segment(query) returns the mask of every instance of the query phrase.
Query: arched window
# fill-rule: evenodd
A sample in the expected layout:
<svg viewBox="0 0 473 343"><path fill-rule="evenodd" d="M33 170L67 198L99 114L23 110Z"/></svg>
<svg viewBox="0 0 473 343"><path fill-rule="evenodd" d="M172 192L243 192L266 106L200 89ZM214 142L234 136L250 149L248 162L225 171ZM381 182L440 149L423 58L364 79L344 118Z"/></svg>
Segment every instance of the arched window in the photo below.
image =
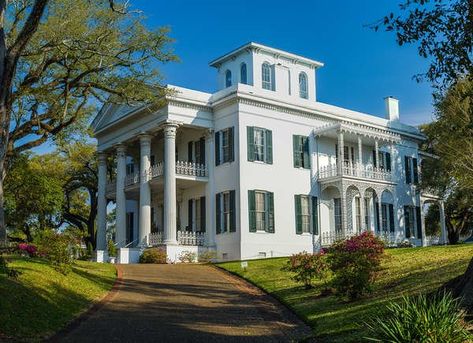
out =
<svg viewBox="0 0 473 343"><path fill-rule="evenodd" d="M272 90L271 70L271 68L269 64L267 63L263 63L262 68L262 88L265 89Z"/></svg>
<svg viewBox="0 0 473 343"><path fill-rule="evenodd" d="M240 83L245 84L247 84L247 67L245 63L242 63L240 67Z"/></svg>
<svg viewBox="0 0 473 343"><path fill-rule="evenodd" d="M227 70L225 74L225 83L226 87L230 87L232 84L232 74L230 70Z"/></svg>
<svg viewBox="0 0 473 343"><path fill-rule="evenodd" d="M308 91L307 76L305 73L301 72L299 75L299 89L300 97L306 99L308 99Z"/></svg>

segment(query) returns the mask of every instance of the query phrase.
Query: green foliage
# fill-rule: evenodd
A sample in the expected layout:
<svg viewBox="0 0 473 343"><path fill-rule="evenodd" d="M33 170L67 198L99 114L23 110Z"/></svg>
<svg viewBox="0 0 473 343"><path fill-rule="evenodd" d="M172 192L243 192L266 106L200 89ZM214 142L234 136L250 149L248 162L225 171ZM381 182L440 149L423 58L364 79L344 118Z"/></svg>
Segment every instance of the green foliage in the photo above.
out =
<svg viewBox="0 0 473 343"><path fill-rule="evenodd" d="M304 285L306 289L311 289L313 279L321 280L325 283L329 271L325 253L323 252L312 254L305 252L292 255L289 259L284 269L293 273L293 280Z"/></svg>
<svg viewBox="0 0 473 343"><path fill-rule="evenodd" d="M439 86L447 86L455 82L459 75L472 74L473 66L471 53L473 48L473 25L471 25L471 14L473 10L471 1L465 0L403 0L399 6L401 10L400 14L391 13L373 26L376 30L383 25L387 31L395 32L398 45L411 44L417 44L419 56L430 59L430 66L425 75L429 81ZM416 79L421 80L423 75L418 75Z"/></svg>
<svg viewBox="0 0 473 343"><path fill-rule="evenodd" d="M52 265L56 270L66 275L70 272L72 265L74 261L71 247L73 243L71 239L68 235L57 233L51 230L43 231L37 240L39 255L45 257Z"/></svg>
<svg viewBox="0 0 473 343"><path fill-rule="evenodd" d="M198 255L198 262L205 263L209 263L216 259L217 255L215 250L207 250L199 254Z"/></svg>
<svg viewBox="0 0 473 343"><path fill-rule="evenodd" d="M145 250L144 250L139 260L140 263L161 264L166 264L167 262L167 255L165 250L164 249L156 248L150 248Z"/></svg>
<svg viewBox="0 0 473 343"><path fill-rule="evenodd" d="M21 271L18 270L12 267L8 266L8 263L6 259L1 254L0 257L0 274L3 274L10 278L14 279L18 279L18 277L22 274Z"/></svg>
<svg viewBox="0 0 473 343"><path fill-rule="evenodd" d="M372 287L378 273L380 265L384 252L384 243L370 232L364 232L359 235L337 242L331 247L328 261L331 269L334 275L332 283L337 292L341 296L345 296L352 300L372 290Z"/></svg>
<svg viewBox="0 0 473 343"><path fill-rule="evenodd" d="M371 335L368 340L376 342L405 343L417 342L420 343L441 343L445 342L454 343L464 343L473 341L473 336L468 330L464 318L464 314L460 308L459 301L455 299L448 293L443 293L433 296L420 295L412 297L403 297L400 302L391 302L387 307L383 315L374 316L371 321L367 323Z"/></svg>
<svg viewBox="0 0 473 343"><path fill-rule="evenodd" d="M197 259L197 254L193 252L189 251L183 251L179 256L179 261L182 263L192 263L196 261Z"/></svg>
<svg viewBox="0 0 473 343"><path fill-rule="evenodd" d="M116 257L117 253L117 248L114 243L112 239L108 240L107 244L108 256L111 257Z"/></svg>

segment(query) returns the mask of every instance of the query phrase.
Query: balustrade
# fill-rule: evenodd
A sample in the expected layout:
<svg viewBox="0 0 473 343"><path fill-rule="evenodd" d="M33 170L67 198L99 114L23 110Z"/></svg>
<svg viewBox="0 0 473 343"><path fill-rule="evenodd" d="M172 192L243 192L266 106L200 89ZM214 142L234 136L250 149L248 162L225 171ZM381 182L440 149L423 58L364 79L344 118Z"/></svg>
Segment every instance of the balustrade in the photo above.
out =
<svg viewBox="0 0 473 343"><path fill-rule="evenodd" d="M357 164L345 164L342 168L342 175L340 175L337 164L330 164L330 165L319 167L318 178L321 179L329 178L339 176L349 176L361 178L378 180L385 181L392 181L392 173L382 168L373 167L369 165Z"/></svg>

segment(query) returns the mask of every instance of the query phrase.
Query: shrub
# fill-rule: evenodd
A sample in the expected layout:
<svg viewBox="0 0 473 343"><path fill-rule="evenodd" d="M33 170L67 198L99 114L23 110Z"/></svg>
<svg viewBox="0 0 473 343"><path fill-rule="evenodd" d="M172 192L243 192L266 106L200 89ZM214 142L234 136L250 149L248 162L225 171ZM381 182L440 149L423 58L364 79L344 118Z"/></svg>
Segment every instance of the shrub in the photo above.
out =
<svg viewBox="0 0 473 343"><path fill-rule="evenodd" d="M332 271L334 275L333 280L333 286L339 295L348 297L350 299L354 299L371 290L372 285L376 277L379 270L380 263L384 253L384 245L382 241L369 232L364 232L359 235L337 242L333 245L328 260Z"/></svg>
<svg viewBox="0 0 473 343"><path fill-rule="evenodd" d="M325 252L323 250L319 253L315 254L311 254L304 251L304 252L292 255L289 259L287 266L282 268L295 274L292 277L293 280L299 283L303 283L306 289L312 288L312 281L315 277L324 281L326 280L328 270L328 266L326 260Z"/></svg>
<svg viewBox="0 0 473 343"><path fill-rule="evenodd" d="M26 255L31 257L35 256L37 252L37 248L35 245L26 243L19 243L17 249L18 247L18 251L23 255Z"/></svg>
<svg viewBox="0 0 473 343"><path fill-rule="evenodd" d="M117 253L117 249L113 241L114 240L110 240L112 239L108 240L107 245L108 256L111 257L116 257Z"/></svg>
<svg viewBox="0 0 473 343"><path fill-rule="evenodd" d="M404 240L396 245L400 248L405 248L414 247L414 245L407 239Z"/></svg>
<svg viewBox="0 0 473 343"><path fill-rule="evenodd" d="M180 255L179 256L179 261L182 263L191 263L195 262L197 258L197 254L195 252L187 251L182 251Z"/></svg>
<svg viewBox="0 0 473 343"><path fill-rule="evenodd" d="M38 253L49 261L56 270L66 275L70 272L73 261L73 255L71 251L71 238L64 234L58 233L51 231L45 231L38 240Z"/></svg>
<svg viewBox="0 0 473 343"><path fill-rule="evenodd" d="M167 262L167 255L165 250L157 248L151 248L144 250L139 260L140 263L161 264L166 264Z"/></svg>
<svg viewBox="0 0 473 343"><path fill-rule="evenodd" d="M215 250L207 250L198 255L198 262L204 263L208 263L215 259L216 259L217 255Z"/></svg>
<svg viewBox="0 0 473 343"><path fill-rule="evenodd" d="M441 293L431 297L420 295L412 297L404 297L399 303L393 302L387 305L386 312L373 318L367 325L371 336L367 340L378 342L408 343L409 342L430 343L442 342L457 343L470 342L473 338L469 332L464 320L464 314L459 307L459 301L453 298L450 293Z"/></svg>

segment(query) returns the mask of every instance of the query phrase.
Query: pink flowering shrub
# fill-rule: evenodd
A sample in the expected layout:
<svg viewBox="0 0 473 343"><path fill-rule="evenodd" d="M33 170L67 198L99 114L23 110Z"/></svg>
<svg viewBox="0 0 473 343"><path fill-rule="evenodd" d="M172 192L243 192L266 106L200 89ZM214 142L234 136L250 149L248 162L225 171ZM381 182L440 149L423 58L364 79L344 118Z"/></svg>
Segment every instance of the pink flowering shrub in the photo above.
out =
<svg viewBox="0 0 473 343"><path fill-rule="evenodd" d="M364 232L358 235L335 243L331 249L331 253L328 258L329 265L334 275L332 282L333 286L339 295L348 297L350 299L354 299L359 297L370 290L378 274L381 261L384 255L384 243L370 232Z"/></svg>
<svg viewBox="0 0 473 343"><path fill-rule="evenodd" d="M24 243L19 243L18 245L18 249L22 254L26 254L31 257L36 256L37 250L36 246L32 244Z"/></svg>
<svg viewBox="0 0 473 343"><path fill-rule="evenodd" d="M292 255L289 259L288 264L283 269L289 271L293 273L292 279L299 283L303 283L306 289L312 288L312 280L316 278L322 280L326 279L328 270L328 266L326 260L325 252L322 251L316 254L312 254L305 252L300 253Z"/></svg>

